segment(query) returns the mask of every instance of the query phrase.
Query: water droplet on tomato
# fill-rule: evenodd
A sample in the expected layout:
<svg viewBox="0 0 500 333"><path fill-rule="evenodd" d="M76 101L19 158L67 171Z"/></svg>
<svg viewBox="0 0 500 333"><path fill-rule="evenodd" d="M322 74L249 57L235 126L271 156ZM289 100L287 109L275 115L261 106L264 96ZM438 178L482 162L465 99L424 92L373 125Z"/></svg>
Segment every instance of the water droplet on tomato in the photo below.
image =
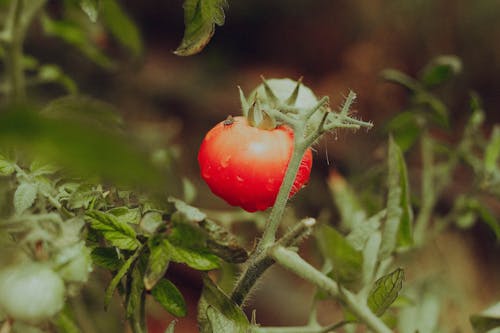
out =
<svg viewBox="0 0 500 333"><path fill-rule="evenodd" d="M275 190L275 186L274 181L275 180L269 179L265 186L265 188L269 191L273 191Z"/></svg>
<svg viewBox="0 0 500 333"><path fill-rule="evenodd" d="M243 183L244 181L244 179L242 177L238 176L236 178L238 182Z"/></svg>

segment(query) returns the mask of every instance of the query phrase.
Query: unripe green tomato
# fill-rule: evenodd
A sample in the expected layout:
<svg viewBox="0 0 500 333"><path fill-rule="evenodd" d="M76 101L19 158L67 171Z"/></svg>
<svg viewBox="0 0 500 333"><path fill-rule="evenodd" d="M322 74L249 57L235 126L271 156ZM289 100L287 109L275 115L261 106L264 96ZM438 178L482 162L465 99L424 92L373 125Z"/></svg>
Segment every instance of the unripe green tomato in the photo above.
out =
<svg viewBox="0 0 500 333"><path fill-rule="evenodd" d="M298 82L287 78L282 79L267 79L266 81L269 86L275 95L282 101L284 101L288 99L294 90ZM301 84L297 98L297 100L294 106L301 108L308 108L312 107L316 105L318 101L315 95L310 88L302 84ZM249 101L253 101L255 94L258 93L259 101L263 104L268 104L265 89L263 84L260 84L250 95Z"/></svg>
<svg viewBox="0 0 500 333"><path fill-rule="evenodd" d="M30 323L38 323L55 315L63 308L64 304L65 287L63 281L60 276L49 267L41 263L27 263L19 265L5 268L0 271L0 308L10 317L14 319Z"/></svg>
<svg viewBox="0 0 500 333"><path fill-rule="evenodd" d="M83 241L63 249L57 256L55 261L57 265L62 265L62 268L58 270L59 275L66 281L71 282L84 283L88 281L89 274L92 270L92 261L90 255L90 249L88 249Z"/></svg>

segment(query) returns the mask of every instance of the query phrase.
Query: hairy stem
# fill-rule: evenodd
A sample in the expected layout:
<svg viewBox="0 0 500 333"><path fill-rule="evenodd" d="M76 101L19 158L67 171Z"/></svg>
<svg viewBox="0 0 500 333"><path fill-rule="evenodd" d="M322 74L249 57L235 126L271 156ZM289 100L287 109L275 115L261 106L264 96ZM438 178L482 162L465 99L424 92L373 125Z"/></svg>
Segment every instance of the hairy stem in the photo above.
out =
<svg viewBox="0 0 500 333"><path fill-rule="evenodd" d="M295 140L295 146L282 184L278 193L276 200L269 217L266 228L256 250L257 252L261 252L276 240L276 233L282 218L288 199L291 190L299 169L303 157L307 147L301 144L302 138ZM299 133L295 133L296 136L299 136Z"/></svg>
<svg viewBox="0 0 500 333"><path fill-rule="evenodd" d="M337 283L326 276L303 259L297 253L280 246L276 246L271 249L270 254L279 264L298 275L300 277L314 284L320 288L326 291L332 296L345 303L349 309L360 321L364 323L373 331L377 333L391 333L392 331L369 309L364 300L358 298L348 290L341 289Z"/></svg>

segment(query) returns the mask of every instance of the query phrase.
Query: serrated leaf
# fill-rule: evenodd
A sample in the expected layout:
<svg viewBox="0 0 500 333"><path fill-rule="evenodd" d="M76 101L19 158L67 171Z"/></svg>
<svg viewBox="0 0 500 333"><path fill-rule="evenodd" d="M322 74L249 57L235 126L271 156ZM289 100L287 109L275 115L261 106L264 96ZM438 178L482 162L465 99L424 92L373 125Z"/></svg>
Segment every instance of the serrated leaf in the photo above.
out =
<svg viewBox="0 0 500 333"><path fill-rule="evenodd" d="M462 68L462 62L458 57L450 55L446 55L444 56L440 56L432 60L431 63L426 66L421 75L420 81L427 87L433 87L443 83L451 78L455 75L461 72Z"/></svg>
<svg viewBox="0 0 500 333"><path fill-rule="evenodd" d="M115 246L123 250L134 250L138 248L140 244L136 237L135 231L126 223L121 222L113 215L94 210L86 213L86 219L94 230L100 231L105 239Z"/></svg>
<svg viewBox="0 0 500 333"><path fill-rule="evenodd" d="M390 255L396 248L396 246L407 247L413 243L412 228L413 213L411 208L409 194L410 196L406 166L403 155L397 144L391 136L389 140L388 169L388 186L387 211L387 218L384 226L383 235L383 241L380 255L382 259Z"/></svg>
<svg viewBox="0 0 500 333"><path fill-rule="evenodd" d="M190 248L206 248L206 235L203 230L197 224L193 224L186 220L183 215L179 214L179 212L177 212L172 215L171 220L173 225L170 231L168 238L171 243L175 245Z"/></svg>
<svg viewBox="0 0 500 333"><path fill-rule="evenodd" d="M376 281L368 297L368 301L367 302L369 307L377 316L381 316L397 298L402 287L404 279L404 272L400 267L394 271L382 277Z"/></svg>
<svg viewBox="0 0 500 333"><path fill-rule="evenodd" d="M185 29L183 39L180 45L175 51L174 53L181 56L187 56L195 54L201 51L206 45L214 34L215 24L222 26L225 20L224 8L227 6L226 0L185 0L183 5L184 9L184 17Z"/></svg>
<svg viewBox="0 0 500 333"><path fill-rule="evenodd" d="M114 0L106 0L101 2L101 13L102 19L106 26L114 37L124 46L129 50L130 50L135 57L139 56L143 50L143 45L140 33L136 25L126 12L121 6L120 3Z"/></svg>
<svg viewBox="0 0 500 333"><path fill-rule="evenodd" d="M168 267L170 260L169 247L163 245L161 239L153 238L149 240L148 245L150 250L150 254L148 260L146 271L143 281L145 286L147 290L151 290L156 284L164 275Z"/></svg>
<svg viewBox="0 0 500 333"><path fill-rule="evenodd" d="M19 185L14 194L14 206L16 214L22 214L26 210L32 206L36 199L38 190L36 184L24 182Z"/></svg>
<svg viewBox="0 0 500 333"><path fill-rule="evenodd" d="M44 162L39 159L35 159L30 165L30 171L32 176L52 175L53 174L57 172L60 168L56 166L49 163Z"/></svg>
<svg viewBox="0 0 500 333"><path fill-rule="evenodd" d="M0 154L0 176L8 176L14 173L15 171L14 163L9 160L4 156Z"/></svg>
<svg viewBox="0 0 500 333"><path fill-rule="evenodd" d="M246 333L247 331L246 329L239 327L237 323L231 320L224 315L213 306L209 306L206 311L208 321L210 325L212 332L223 333Z"/></svg>
<svg viewBox="0 0 500 333"><path fill-rule="evenodd" d="M68 208L73 209L83 208L87 209L92 201L102 196L102 191L98 189L93 185L89 184L80 184L73 193L71 193L68 199Z"/></svg>
<svg viewBox="0 0 500 333"><path fill-rule="evenodd" d="M381 223L382 219L386 217L386 210L384 209L366 220L359 223L355 225L353 229L346 237L346 239L354 249L360 251L364 248L366 243L372 234L379 230Z"/></svg>
<svg viewBox="0 0 500 333"><path fill-rule="evenodd" d="M97 247L92 250L91 255L92 260L94 264L109 270L114 271L118 270L124 263L122 259L118 255L116 248L111 248Z"/></svg>
<svg viewBox="0 0 500 333"><path fill-rule="evenodd" d="M184 298L180 292L177 288L173 283L166 279L161 279L155 286L151 291L151 293L155 300L166 310L173 315L177 317L184 317L187 313L187 309L186 304Z"/></svg>
<svg viewBox="0 0 500 333"><path fill-rule="evenodd" d="M170 255L172 261L185 264L197 270L210 270L215 269L219 267L219 262L218 258L214 255L204 250L200 249L191 249L173 245L168 240L164 240L162 245L166 247L166 250Z"/></svg>
<svg viewBox="0 0 500 333"><path fill-rule="evenodd" d="M87 15L91 21L95 23L97 21L99 9L99 5L100 1L98 0L79 0L79 4L81 8ZM109 0L104 0L107 1Z"/></svg>
<svg viewBox="0 0 500 333"><path fill-rule="evenodd" d="M363 257L361 252L354 249L344 237L335 229L327 225L323 225L318 228L316 234L321 252L325 258L331 262L332 266L332 277L338 282L354 289L358 288L362 272Z"/></svg>
<svg viewBox="0 0 500 333"><path fill-rule="evenodd" d="M111 209L106 212L113 215L114 215L120 223L138 224L140 221L141 217L141 213L139 208L131 208L124 206L120 206L122 207L116 207Z"/></svg>
<svg viewBox="0 0 500 333"><path fill-rule="evenodd" d="M480 313L470 317L470 321L475 333L489 333L491 330L500 328L500 303L496 303Z"/></svg>
<svg viewBox="0 0 500 333"><path fill-rule="evenodd" d="M226 332L213 329L213 324L215 323L216 328L219 328L218 320L222 318L216 318L218 313L224 316L223 323L228 323L233 329L230 333L246 333L250 325L246 316L242 310L217 286L206 275L204 278L204 288L198 306L198 322L200 325L200 333L213 333ZM209 308L217 309L217 314L214 313L210 314Z"/></svg>

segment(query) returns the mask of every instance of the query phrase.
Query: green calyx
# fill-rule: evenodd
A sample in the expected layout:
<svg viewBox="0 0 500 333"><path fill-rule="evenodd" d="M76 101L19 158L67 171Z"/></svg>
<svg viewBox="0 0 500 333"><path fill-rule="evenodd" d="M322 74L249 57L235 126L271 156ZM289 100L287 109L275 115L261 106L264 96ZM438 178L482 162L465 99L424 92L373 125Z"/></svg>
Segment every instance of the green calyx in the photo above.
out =
<svg viewBox="0 0 500 333"><path fill-rule="evenodd" d="M284 113L292 113L299 114L312 107L317 105L318 101L310 89L302 84L302 77L295 81L288 79L272 79L268 80L261 76L263 83L256 88L247 99L239 86L239 89L243 115L247 118L250 125L262 129L271 130L280 124L280 119L276 119L275 115L277 112Z"/></svg>

